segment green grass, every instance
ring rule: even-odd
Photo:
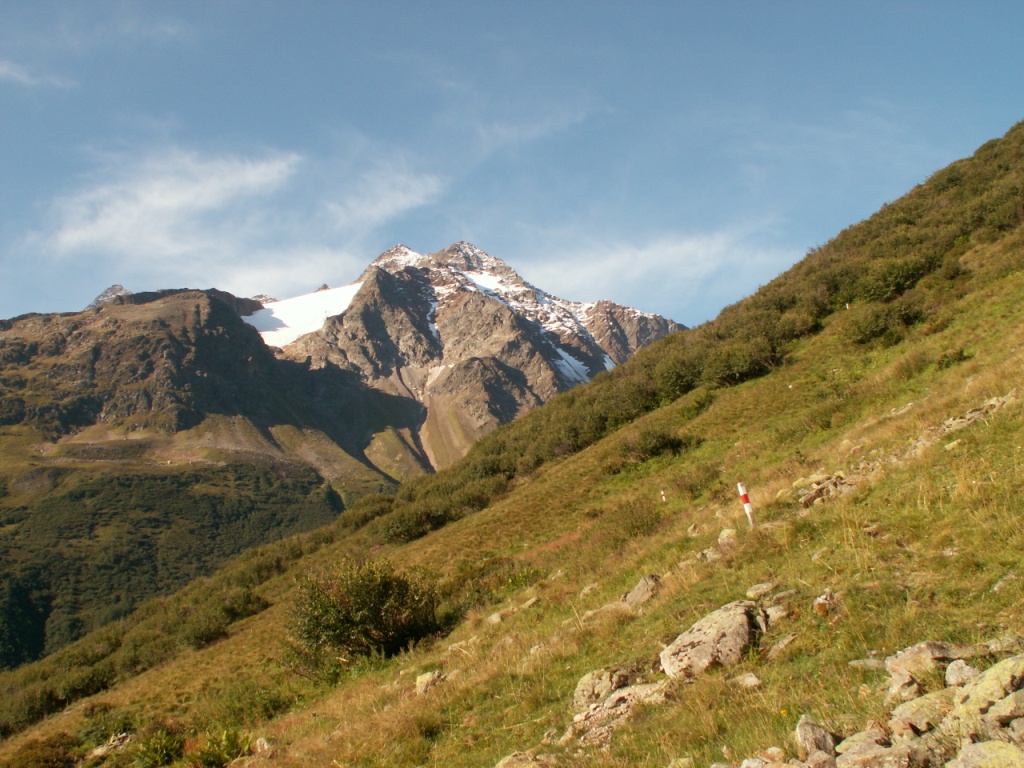
[[[794,754],[789,734],[804,712],[845,733],[885,716],[885,674],[850,669],[849,660],[888,655],[922,640],[981,641],[1024,629],[1019,610],[1024,590],[1020,561],[1024,530],[1016,499],[1024,479],[1022,404],[1014,404],[906,459],[911,442],[945,421],[1015,389],[1024,397],[1024,247],[1018,213],[1023,125],[1006,138],[936,176],[871,219],[846,231],[754,296],[689,335],[666,340],[619,369],[492,434],[451,470],[404,485],[394,500],[376,498],[342,516],[331,531],[266,548],[219,573],[211,585],[254,588],[271,607],[227,624],[223,637],[197,649],[177,640],[172,653],[156,642],[194,592],[153,604],[126,621],[119,649],[132,637],[158,661],[0,744],[0,760],[64,730],[83,743],[98,739],[95,711],[151,729],[169,721],[197,745],[228,728],[244,728],[277,744],[276,765],[489,766],[513,751],[538,747],[567,766],[665,766],[674,757],[692,756],[701,766],[734,754],[736,761],[774,744]],[[450,633],[396,657],[351,663],[332,687],[288,675],[280,661],[297,577],[347,557],[387,557],[400,569],[427,573],[464,618]],[[703,616],[766,580],[789,592],[788,617],[774,625],[741,665],[670,686],[667,704],[642,708],[603,751],[562,748],[556,741],[572,721],[571,699],[580,676],[612,663],[652,668],[662,647]],[[864,475],[851,494],[819,506],[802,509],[792,483],[815,472]],[[5,692],[37,691],[81,664],[57,656],[0,677]],[[662,593],[636,613],[613,604],[646,573],[661,576]],[[417,537],[387,535],[388,525],[412,514],[432,515]],[[736,493],[736,482],[747,483],[761,526],[749,531]],[[737,545],[716,560],[703,557],[726,527],[737,528]],[[417,673],[439,669],[447,678],[423,697],[413,693]],[[839,597],[840,611],[823,619],[811,605],[828,588]],[[742,671],[758,675],[761,686],[749,691],[729,682]],[[102,656],[96,634],[67,649]],[[771,661],[767,650],[790,633],[797,638]]]

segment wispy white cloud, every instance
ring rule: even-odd
[[[46,87],[69,88],[76,85],[73,80],[53,75],[36,73],[24,66],[9,60],[0,60],[0,82],[8,82],[27,87]]]
[[[238,224],[248,218],[246,212],[237,207],[239,203],[278,190],[294,173],[301,158],[291,153],[271,155],[257,160],[235,156],[203,157],[197,153],[176,148],[133,161],[115,158],[101,181],[55,201],[54,207],[55,226],[45,239],[51,251],[64,257],[87,253],[101,253],[130,261],[138,259],[172,260],[213,254],[229,246]]]
[[[583,106],[551,105],[549,110],[532,115],[522,114],[511,117],[495,117],[489,118],[485,115],[474,116],[469,122],[480,144],[480,151],[487,154],[503,148],[537,141],[563,132],[575,125],[583,122],[590,115],[590,110]]]
[[[77,189],[53,201],[46,225],[28,238],[27,248],[70,270],[88,267],[91,273],[108,275],[125,285],[136,279],[133,291],[187,285],[198,287],[212,285],[243,295],[274,291],[281,298],[310,290],[326,282],[351,280],[369,260],[365,244],[384,226],[414,209],[435,202],[445,189],[442,180],[432,174],[415,172],[380,149],[375,157],[362,157],[360,170],[345,162],[304,157],[292,152],[265,152],[259,155],[209,154],[173,147],[139,154],[114,154],[99,158],[96,169]],[[351,171],[339,177],[334,173],[340,165]]]
[[[443,181],[434,174],[413,171],[401,164],[389,162],[378,162],[372,167],[362,172],[354,188],[346,191],[340,199],[326,203],[326,210],[335,226],[351,233],[371,230],[404,213],[436,201],[444,189]]]

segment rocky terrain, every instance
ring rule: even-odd
[[[478,437],[603,371],[625,362],[639,349],[683,327],[669,320],[605,301],[589,304],[561,300],[530,285],[504,262],[463,241],[434,254],[421,255],[399,245],[378,257],[359,278],[350,304],[339,314],[326,318],[322,327],[283,346],[282,357],[303,363],[316,370],[331,366],[355,373],[369,387],[423,404],[423,425],[410,437],[434,467],[444,466],[461,457]]]

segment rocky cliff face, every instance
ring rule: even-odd
[[[503,262],[464,242],[423,256],[399,245],[378,257],[352,285],[280,302],[241,299],[218,290],[171,290],[133,295],[115,285],[81,313],[29,315],[0,322],[0,427],[32,426],[52,440],[67,438],[93,426],[178,433],[201,426],[210,415],[241,419],[263,434],[261,449],[284,450],[272,431],[286,425],[305,436],[288,451],[303,453],[313,432],[319,445],[341,450],[372,474],[380,472],[396,479],[456,461],[483,434],[626,359],[639,348],[682,326],[608,302],[585,304],[564,301],[531,286]],[[333,478],[336,471],[321,464],[317,468]]]
[[[604,301],[592,305],[561,300],[530,285],[503,262],[467,243],[457,243],[438,253],[423,256],[399,245],[378,257],[361,276],[347,306],[325,320],[322,327],[285,344],[280,355],[319,370],[332,365],[358,375],[370,388],[415,401],[423,406],[423,421],[414,438],[434,467],[444,466],[461,457],[479,436],[628,358],[639,348],[683,327],[666,319]]]

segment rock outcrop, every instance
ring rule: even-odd
[[[762,633],[767,630],[767,616],[753,601],[743,600],[728,604],[697,622],[662,651],[660,658],[665,674],[672,678],[685,678],[698,676],[713,666],[732,666],[741,662],[748,648],[757,643]]]
[[[442,467],[461,457],[478,437],[603,371],[628,360],[639,348],[683,327],[674,322],[605,301],[589,305],[561,300],[530,285],[502,261],[463,241],[435,254],[421,255],[399,245],[378,257],[353,286],[355,292],[345,310],[324,320],[323,327],[284,345],[280,355],[318,369],[331,366],[353,373],[367,386],[418,404],[423,417],[414,437],[433,466]]]

